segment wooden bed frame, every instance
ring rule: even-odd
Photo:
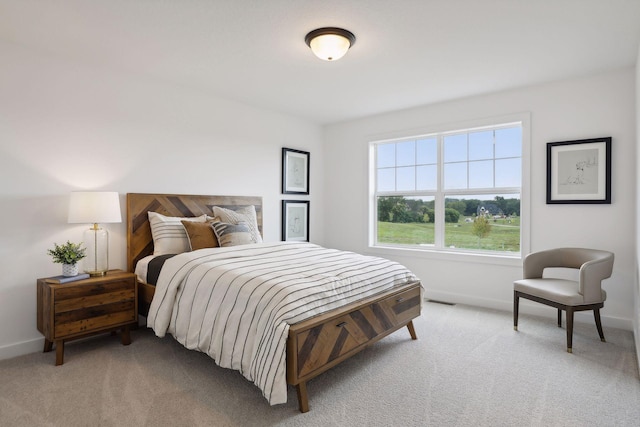
[[[420,315],[421,305],[421,283],[416,281],[404,284],[354,303],[290,326],[287,344],[287,383],[296,387],[300,412],[307,412],[309,408],[306,382],[393,332],[406,326],[412,339],[417,339],[412,320]],[[137,261],[153,253],[153,243],[147,212],[151,211],[170,216],[187,217],[205,214],[213,216],[213,205],[233,209],[251,205],[255,206],[259,228],[262,233],[262,197],[159,194],[128,193],[126,202],[127,220],[127,271],[134,272]],[[138,281],[139,313],[146,316],[153,297],[154,286]]]

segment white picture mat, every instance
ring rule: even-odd
[[[286,227],[285,240],[290,241],[308,241],[308,203],[294,203],[290,202],[285,205],[285,225]]]
[[[598,200],[606,198],[606,144],[602,142],[554,146],[551,152],[551,196],[553,200],[574,200],[578,198],[585,200]]]
[[[307,180],[308,174],[307,170],[308,168],[308,155],[291,151],[285,153],[285,168],[286,174],[285,191],[305,193],[308,192],[308,184]]]

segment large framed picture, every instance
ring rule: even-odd
[[[309,242],[309,201],[287,200],[282,200],[282,241],[300,241]]]
[[[282,194],[309,194],[309,187],[310,153],[308,152],[286,148],[282,148]]]
[[[611,204],[611,137],[547,143],[547,204]]]

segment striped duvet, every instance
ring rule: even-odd
[[[259,387],[270,404],[284,403],[287,399],[286,368],[286,343],[289,325],[383,291],[397,285],[417,278],[402,265],[385,259],[330,249],[307,243],[280,242],[245,245],[225,248],[203,249],[178,255],[166,261],[160,274],[147,320],[149,326],[161,338],[168,332],[185,347],[207,353],[219,366],[236,370]]]

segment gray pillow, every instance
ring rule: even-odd
[[[240,222],[236,224],[232,224],[223,222],[213,222],[211,226],[212,227],[221,247],[225,247],[256,243],[253,237],[249,227],[245,222]]]
[[[248,226],[253,238],[254,243],[262,243],[262,238],[257,223],[257,216],[255,208],[253,205],[249,205],[233,210],[216,206],[213,207],[214,216],[219,217],[222,222],[232,224],[236,224],[243,222]]]

